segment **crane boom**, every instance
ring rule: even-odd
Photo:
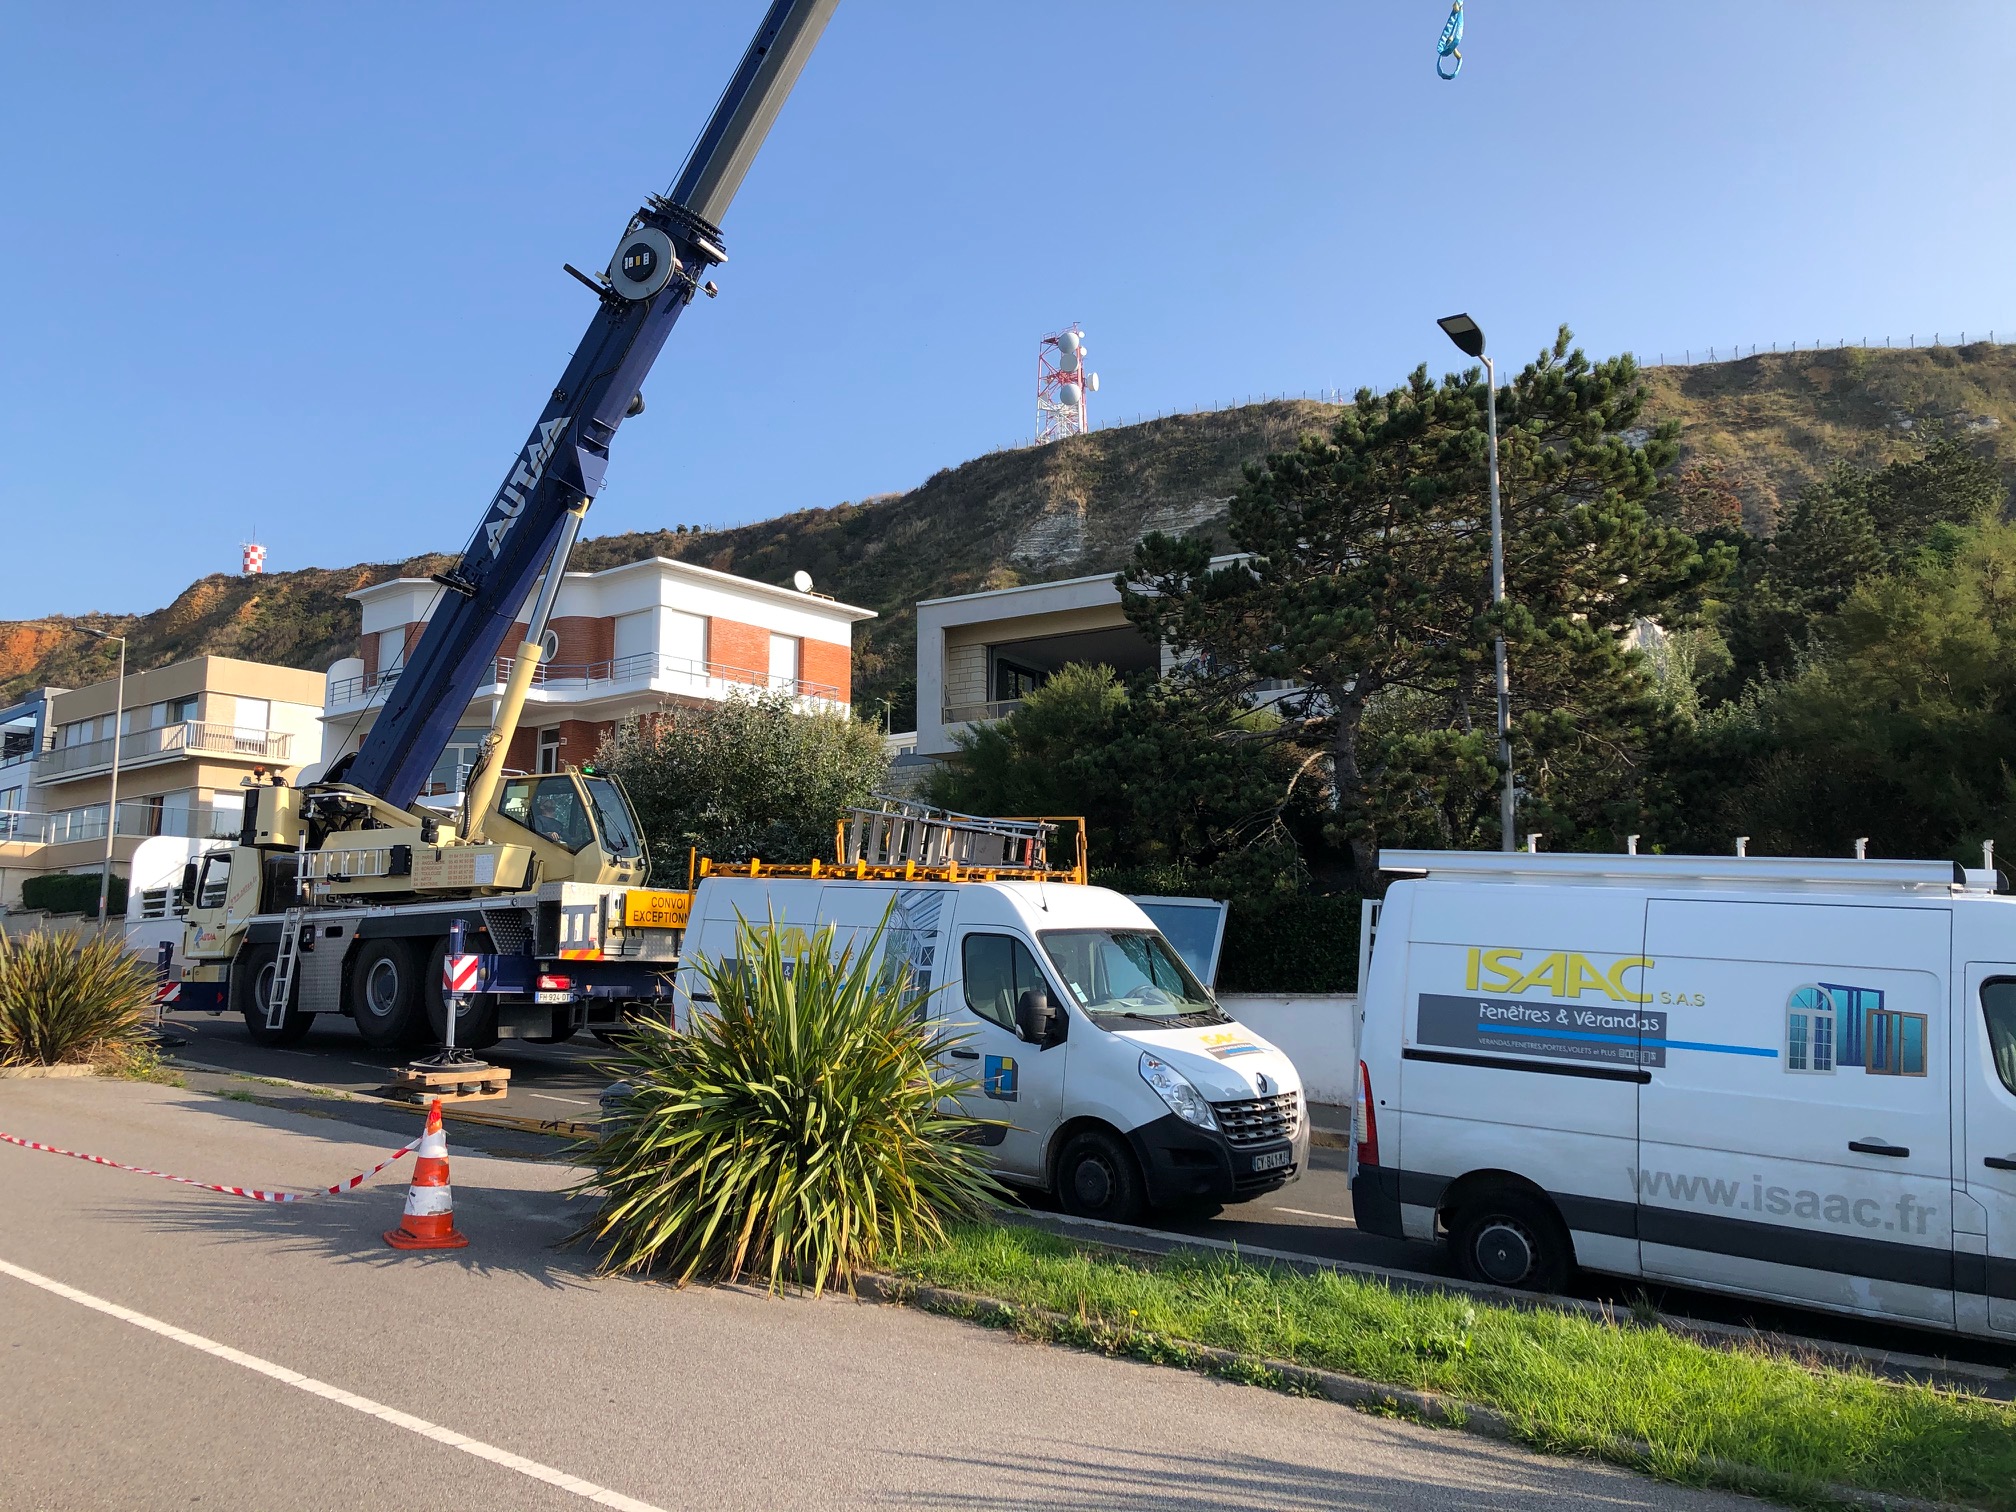
[[[705,270],[726,260],[718,225],[839,0],[774,0],[667,196],[655,196],[633,216],[600,283],[599,308],[457,564],[437,577],[446,591],[356,755],[328,776],[403,809],[419,795],[475,692],[495,677],[495,661],[543,565],[557,578],[566,562],[554,558],[570,511],[585,507],[602,488],[611,443],[677,319],[699,289]]]

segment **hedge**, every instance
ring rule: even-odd
[[[1360,909],[1358,896],[1287,893],[1259,897],[1231,896],[1216,985],[1218,990],[1232,992],[1348,992],[1356,990]],[[1208,874],[1177,866],[1100,869],[1091,877],[1094,884],[1127,894],[1228,898],[1228,890]]]
[[[22,887],[22,904],[25,909],[46,911],[55,914],[81,913],[96,916],[101,878],[99,873],[42,874],[25,880]],[[115,875],[111,878],[108,899],[109,916],[124,916],[128,887],[126,878]]]
[[[1228,914],[1216,988],[1228,992],[1349,992],[1357,988],[1360,900],[1355,896],[1293,894],[1257,901],[1233,900]]]

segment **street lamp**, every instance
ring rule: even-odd
[[[109,884],[112,872],[116,826],[123,717],[123,687],[125,678],[127,642],[126,637],[78,625],[77,629],[100,640],[116,640],[119,644],[118,675],[115,687],[115,704],[107,830],[102,868],[97,917],[101,930],[107,921],[109,902]]]
[[[1439,319],[1438,326],[1466,356],[1483,361],[1487,376],[1487,419],[1490,481],[1489,485],[1492,582],[1493,607],[1501,606],[1504,599],[1504,564],[1495,397],[1495,367],[1486,352],[1485,335],[1477,322],[1465,313]],[[1514,851],[1514,783],[1510,735],[1510,696],[1505,643],[1501,627],[1495,641],[1497,715],[1500,759],[1504,772],[1501,799],[1501,851]]]

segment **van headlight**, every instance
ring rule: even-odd
[[[1143,1052],[1139,1064],[1140,1075],[1174,1113],[1185,1121],[1203,1129],[1216,1130],[1217,1124],[1209,1104],[1195,1087],[1173,1067],[1151,1053]]]

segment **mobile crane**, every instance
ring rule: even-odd
[[[603,274],[565,270],[593,290],[598,306],[587,330],[456,565],[437,575],[441,599],[360,747],[309,784],[249,786],[238,843],[191,862],[180,888],[186,917],[180,1006],[242,1013],[254,1040],[271,1045],[299,1040],[317,1013],[348,1013],[375,1046],[440,1037],[457,1002],[454,1043],[479,1048],[504,1036],[548,1042],[670,998],[689,895],[649,888],[642,831],[618,782],[589,768],[552,775],[506,775],[503,764],[541,656],[541,641],[586,510],[602,486],[613,440],[623,420],[643,410],[642,383],[680,315],[698,294],[716,294],[707,270],[728,260],[719,223],[839,0],[774,0],[674,183],[633,214]],[[472,695],[493,675],[499,652],[536,582],[532,612],[459,812],[449,817],[416,802]],[[441,969],[455,924],[480,965],[475,993],[444,994]]]

